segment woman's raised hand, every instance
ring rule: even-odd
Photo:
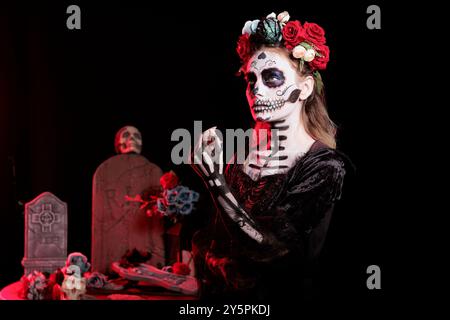
[[[223,160],[223,144],[220,132],[214,126],[202,133],[197,142],[192,153],[191,161],[195,171],[202,177],[208,180],[216,178],[219,176],[223,175],[223,169],[224,165]]]

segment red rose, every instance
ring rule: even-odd
[[[327,64],[329,60],[329,53],[330,55],[329,47],[325,45],[321,44],[322,45],[316,45],[315,47],[316,51],[322,56],[318,56],[316,55],[315,57],[309,64],[312,70],[322,70],[326,69]]]
[[[302,27],[300,22],[296,20],[297,21],[289,21],[284,27],[282,31],[283,38],[285,41],[285,47],[290,50],[291,50],[300,43],[305,40],[305,33],[303,27]]]
[[[317,45],[320,44],[325,44],[326,40],[325,36],[325,32],[322,27],[314,23],[305,22],[303,27],[305,31],[305,36],[306,40],[312,43]]]
[[[160,179],[160,183],[163,189],[172,189],[176,187],[178,185],[179,181],[178,176],[177,178],[176,174],[172,171],[169,172],[164,174]]]
[[[191,270],[190,269],[188,265],[184,263],[179,262],[175,262],[172,268],[174,274],[183,275],[189,275]]]
[[[239,37],[236,50],[242,62],[244,63],[251,57],[251,53],[250,36],[250,35],[246,33],[244,34],[243,34]]]

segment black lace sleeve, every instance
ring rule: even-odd
[[[304,255],[315,256],[319,253],[324,241],[334,204],[340,197],[345,173],[343,157],[333,150],[325,149],[307,157],[292,169],[288,177],[286,192],[274,208],[273,219],[273,232],[277,235],[278,239],[284,243],[292,250],[299,251]]]
[[[257,222],[265,238],[272,240],[262,246],[249,241],[243,246],[240,252],[253,260],[268,261],[279,258],[282,252],[290,252],[308,258],[313,258],[318,255],[324,242],[334,205],[341,195],[345,172],[346,156],[335,150],[327,148],[322,148],[306,154],[285,174],[265,177],[257,181],[253,181],[243,172],[241,167],[232,165],[227,168],[226,177],[234,194],[247,211]]]

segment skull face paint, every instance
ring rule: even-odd
[[[258,121],[278,121],[286,118],[296,110],[298,111],[302,104],[299,100],[300,90],[302,80],[297,70],[288,57],[281,49],[269,48],[265,48],[256,52],[249,61],[247,65],[246,78],[248,84],[246,94],[253,118]]]
[[[132,126],[125,126],[119,130],[116,134],[115,139],[115,149],[117,153],[122,154],[133,153],[140,154],[142,149],[142,138],[141,134],[138,129]]]

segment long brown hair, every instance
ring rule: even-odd
[[[324,85],[322,83],[320,91],[318,89],[318,79],[313,74],[307,64],[305,64],[301,73],[304,76],[313,76],[314,80],[314,88],[311,94],[304,103],[301,112],[301,116],[306,132],[313,138],[320,141],[329,147],[335,149],[336,147],[336,138],[337,127],[329,116],[326,105]]]

